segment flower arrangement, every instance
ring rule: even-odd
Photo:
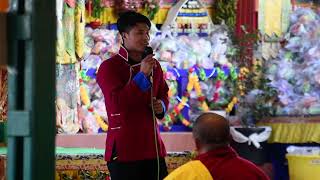
[[[239,78],[238,84],[239,84],[238,88],[239,92],[239,105],[238,109],[239,115],[241,119],[242,124],[248,126],[253,126],[260,120],[265,117],[275,116],[276,112],[276,108],[275,104],[278,102],[277,97],[277,92],[275,88],[270,85],[270,81],[266,76],[265,78],[266,69],[261,67],[265,67],[265,63],[264,59],[254,59],[251,67],[247,68],[244,74],[240,73],[241,78]]]
[[[159,4],[159,0],[146,0],[144,3],[144,9],[142,11],[144,15],[145,13],[146,17],[147,15],[149,19],[152,20],[154,19],[155,15],[159,10],[160,8]]]
[[[282,104],[277,109],[277,114],[283,116],[316,116],[320,115],[320,98],[319,94],[320,90],[320,29],[320,13],[309,8],[299,8],[290,15],[290,25],[288,33],[284,34],[283,46],[280,50],[278,55],[274,60],[269,62],[269,77],[272,81],[272,86],[276,88],[278,92],[279,104]]]
[[[187,127],[191,128],[193,127],[193,123],[189,120],[187,120],[181,112],[185,106],[190,106],[188,103],[190,96],[191,92],[194,90],[195,92],[200,105],[199,109],[204,112],[209,111],[209,108],[201,89],[200,83],[199,82],[199,78],[194,68],[189,68],[188,82],[187,87],[187,92],[180,98],[176,97],[179,103],[175,103],[175,104],[172,111],[165,116],[162,123],[165,129],[166,130],[170,130],[170,127],[175,120],[177,119],[181,121],[181,123]],[[175,93],[170,92],[176,87],[174,87],[169,89],[169,99],[173,99],[172,97]]]
[[[232,106],[236,104],[237,108],[237,115],[240,119],[242,125],[247,126],[255,126],[258,121],[265,117],[275,116],[276,112],[276,107],[275,105],[278,101],[277,96],[277,92],[275,88],[271,86],[270,81],[266,75],[266,60],[261,57],[261,52],[259,51],[260,41],[260,33],[257,31],[249,33],[243,28],[245,33],[241,37],[235,38],[232,49],[230,49],[229,54],[232,58],[237,66],[239,71],[236,92],[237,96],[230,102],[227,109],[230,111]]]
[[[227,25],[229,29],[233,29],[235,27],[236,17],[236,5],[237,1],[235,0],[216,0],[213,5],[213,11],[216,13],[213,13],[212,20],[214,24],[220,24],[223,22]]]

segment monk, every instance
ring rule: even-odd
[[[194,160],[180,167],[167,176],[164,180],[197,180],[195,179],[204,180],[267,180],[269,179],[265,173],[252,163],[238,156],[238,154],[230,147],[229,142],[231,138],[229,122],[224,117],[214,113],[204,113],[196,119],[193,129],[193,137],[195,142],[198,155]]]

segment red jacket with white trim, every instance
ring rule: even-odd
[[[103,62],[100,66],[97,75],[97,81],[104,95],[106,108],[107,109],[109,126],[106,142],[105,155],[105,160],[109,161],[111,157],[113,146],[115,145],[118,161],[124,162],[151,159],[156,158],[156,152],[154,139],[153,118],[151,104],[151,87],[146,92],[142,91],[133,79],[140,70],[140,65],[133,67],[132,68],[128,62],[128,54],[125,48],[121,47],[118,54]],[[160,65],[157,61],[157,65],[153,71],[153,80],[152,91],[154,97],[163,101],[167,110],[168,104],[168,87],[164,79],[162,70]],[[157,144],[160,157],[166,156],[166,151],[160,136],[158,125],[157,126]]]

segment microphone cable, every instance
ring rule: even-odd
[[[153,93],[153,69],[152,69],[150,77],[151,87],[151,107],[152,111],[153,125],[154,135],[155,149],[156,153],[157,167],[157,180],[160,180],[160,158],[158,146],[157,129],[157,120],[155,114],[153,103],[153,98],[154,100]],[[139,63],[131,66],[130,65],[130,70],[129,79],[127,83],[126,82],[127,86],[129,84],[132,77],[133,66],[134,67],[141,65],[141,63]]]
[[[157,180],[160,180],[160,164],[159,151],[158,146],[157,129],[157,120],[155,114],[153,103],[154,98],[153,95],[153,71],[152,69],[150,78],[151,84],[151,104],[153,120],[154,137],[155,147],[156,152],[157,166]]]

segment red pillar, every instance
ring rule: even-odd
[[[237,4],[236,19],[236,25],[235,32],[238,36],[242,34],[243,34],[243,32],[241,28],[242,24],[246,26],[248,31],[251,32],[257,29],[258,25],[258,13],[257,9],[258,5],[258,0],[238,0]]]
[[[250,66],[251,62],[252,62],[253,52],[253,44],[255,40],[256,39],[244,39],[242,38],[244,33],[243,28],[242,30],[241,26],[245,26],[246,27],[246,31],[250,33],[255,32],[258,28],[258,0],[238,0],[237,4],[236,19],[235,35],[239,38],[241,46],[246,47],[242,52],[241,52],[239,61],[243,61],[239,64],[241,64],[245,66]]]

